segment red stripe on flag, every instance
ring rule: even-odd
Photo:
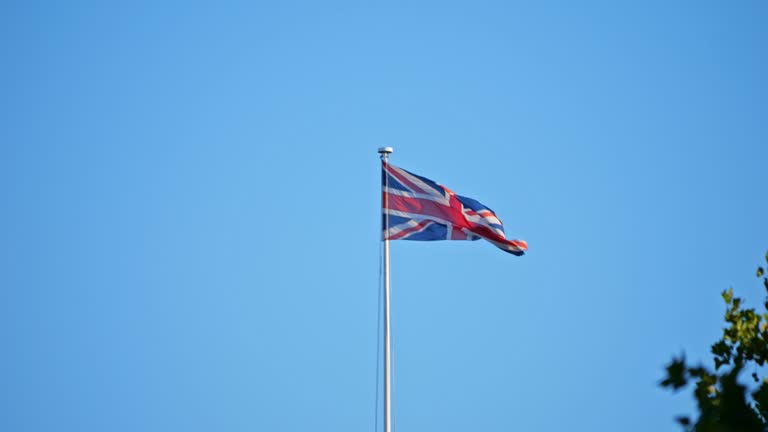
[[[387,193],[386,202],[387,209],[400,211],[402,212],[422,215],[426,218],[434,217],[458,226],[460,227],[469,228],[469,223],[460,210],[453,207],[449,207],[431,200],[408,197]]]
[[[467,236],[466,232],[459,228],[452,228],[451,240],[467,240]]]

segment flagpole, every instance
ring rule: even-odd
[[[383,274],[384,294],[384,384],[384,432],[391,432],[392,428],[391,407],[391,335],[390,312],[390,260],[389,241],[386,237],[386,233],[389,227],[388,215],[385,210],[388,206],[387,193],[382,190],[382,205],[383,227],[384,233],[382,237],[383,241],[383,250],[384,270]],[[393,147],[382,147],[377,150],[381,155],[381,160],[386,164],[389,160],[389,156],[393,151]]]

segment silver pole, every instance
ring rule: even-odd
[[[384,253],[384,274],[383,278],[384,288],[384,351],[384,432],[391,432],[392,428],[391,407],[391,335],[390,312],[390,261],[389,242],[383,233]],[[387,194],[382,190],[382,202],[383,224],[384,234],[389,229],[388,216],[385,210],[388,206]],[[390,147],[383,147],[378,149],[383,163],[388,163],[389,156],[394,150]]]

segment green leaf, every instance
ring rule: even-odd
[[[721,366],[729,364],[732,353],[731,351],[731,347],[725,340],[721,340],[711,346],[711,351],[714,356],[715,370],[718,370]]]
[[[757,276],[758,278],[763,276],[764,272],[764,271],[763,267],[759,266],[757,270]]]
[[[712,353],[719,356],[724,356],[730,353],[730,346],[723,340],[721,340],[712,345],[711,350]]]
[[[667,378],[660,383],[664,387],[671,387],[675,390],[682,388],[687,384],[686,369],[685,361],[682,357],[679,359],[673,359],[671,363],[666,368],[667,374]]]
[[[734,298],[732,304],[733,302],[733,309],[734,311],[738,310],[741,304],[742,300],[741,298]]]
[[[759,388],[752,393],[752,397],[755,402],[756,407],[761,414],[765,417],[768,413],[768,384],[765,380]]]
[[[726,304],[730,305],[732,301],[733,296],[733,292],[732,288],[730,288],[727,290],[722,292],[722,294],[721,294],[726,303]]]
[[[718,358],[716,358],[714,359],[715,365],[715,370],[718,370],[720,367],[721,366],[728,364],[728,359],[722,360]]]

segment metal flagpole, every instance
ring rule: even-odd
[[[383,189],[382,194],[383,237],[384,257],[384,271],[383,275],[384,291],[384,389],[384,432],[391,432],[392,428],[391,407],[391,336],[390,313],[390,264],[389,241],[386,237],[386,233],[389,227],[388,215],[385,210],[388,206],[387,194]],[[393,151],[393,147],[382,147],[377,150],[381,155],[381,159],[384,163],[388,163],[389,156]],[[386,187],[386,183],[382,186]]]

